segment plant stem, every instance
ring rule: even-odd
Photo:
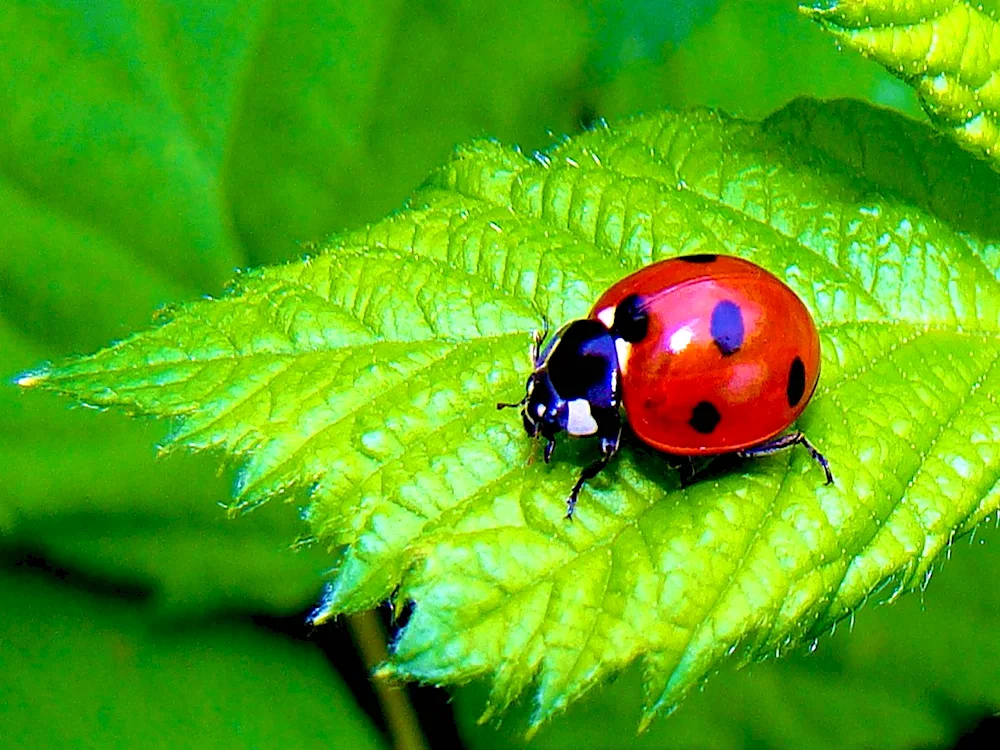
[[[388,657],[385,631],[375,611],[371,610],[348,616],[348,624],[353,638],[359,651],[377,696],[395,750],[429,750],[415,711],[409,699],[406,689],[384,677],[373,674],[376,667],[385,662]]]

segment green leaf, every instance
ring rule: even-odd
[[[14,337],[4,351],[11,359],[0,372],[5,384],[0,389],[0,462],[4,481],[0,496],[0,527],[5,547],[42,554],[54,564],[152,592],[151,604],[160,609],[208,611],[218,609],[270,612],[298,612],[316,598],[328,562],[319,550],[294,551],[290,542],[311,532],[292,507],[276,505],[238,525],[229,522],[217,508],[230,497],[230,482],[219,476],[217,464],[207,457],[180,457],[165,466],[155,460],[153,445],[162,435],[162,429],[109,414],[97,421],[84,410],[70,410],[40,394],[23,394],[7,384],[15,373],[6,368],[18,363],[22,368],[42,356],[38,346],[19,345]]]
[[[0,720],[7,748],[72,747],[84,748],[190,746],[193,737],[204,747],[316,747],[381,748],[385,744],[319,650],[312,644],[297,643],[236,623],[178,629],[143,619],[130,605],[92,595],[34,576],[5,572],[0,575],[0,597],[8,603],[0,630],[0,668],[4,676],[0,689]]]
[[[1000,563],[1000,545],[989,542],[995,534],[992,525],[988,532],[953,547],[950,559],[935,566],[934,583],[918,596],[905,596],[891,606],[867,607],[848,622],[840,624],[832,636],[738,671],[726,668],[693,693],[667,721],[654,723],[641,737],[633,737],[635,716],[641,709],[641,671],[632,667],[614,681],[595,690],[526,743],[521,729],[529,709],[522,700],[500,727],[476,725],[486,691],[479,685],[453,690],[456,717],[463,740],[470,750],[498,750],[527,747],[537,750],[610,747],[722,750],[745,747],[838,749],[848,747],[910,748],[960,747],[957,738],[1000,705],[1000,683],[996,678],[1000,641],[981,636],[993,630],[1000,607],[1000,589],[988,585]]]
[[[963,0],[834,0],[812,7],[803,7],[803,12],[818,21],[841,42],[882,64],[888,70],[914,87],[932,121],[950,134],[964,147],[985,157],[996,169],[1000,169],[1000,125],[996,111],[1000,108],[1000,32],[999,7],[995,0],[973,3]]]
[[[534,682],[534,727],[560,711],[605,677],[639,661],[644,675],[643,727],[729,658],[741,662],[812,640],[882,590],[897,594],[923,582],[941,550],[998,508],[1000,410],[997,405],[1000,305],[995,236],[947,221],[967,179],[981,195],[997,190],[997,176],[956,150],[949,152],[928,128],[865,105],[801,101],[757,125],[707,112],[655,114],[579,135],[535,157],[485,140],[461,149],[415,195],[405,211],[337,239],[310,261],[246,273],[225,298],[178,307],[162,316],[159,326],[91,356],[24,376],[20,382],[68,393],[88,403],[177,419],[169,445],[220,449],[243,458],[236,503],[250,506],[276,495],[310,494],[312,527],[339,555],[324,615],[361,609],[392,595],[416,602],[386,671],[440,684],[490,677],[489,715],[503,709]],[[659,258],[690,252],[721,252],[748,256],[783,277],[812,309],[821,331],[824,369],[818,393],[799,425],[832,462],[838,482],[828,487],[804,450],[746,463],[683,490],[661,455],[632,445],[583,493],[574,524],[563,520],[565,494],[594,446],[564,441],[552,466],[526,462],[530,448],[517,419],[495,411],[495,401],[518,396],[527,373],[524,348],[543,315],[556,322],[584,314],[601,290],[628,271]],[[955,166],[956,172],[876,181],[853,166],[854,155],[883,164],[899,146],[883,135],[891,127],[907,134],[915,158]]]
[[[857,55],[843,55],[825,32],[797,11],[796,4],[783,0],[724,0],[710,18],[698,24],[687,38],[663,49],[663,64],[654,65],[647,61],[634,62],[599,91],[601,112],[608,118],[665,107],[680,108],[708,106],[753,119],[764,118],[797,96],[806,95],[824,98],[855,96],[920,117],[922,111],[913,90],[874,63]]]
[[[0,387],[0,451],[3,485],[0,495],[0,523],[5,547],[42,553],[51,563],[152,592],[151,605],[164,610],[251,610],[274,613],[299,611],[315,600],[329,562],[319,550],[292,550],[293,539],[311,533],[294,508],[277,504],[235,525],[217,507],[228,500],[232,486],[209,457],[180,456],[165,464],[156,461],[153,444],[162,437],[162,427],[127,420],[119,415],[105,415],[98,419],[84,410],[69,410],[39,394],[24,394],[7,385]],[[41,354],[22,355],[7,350],[23,368]],[[2,373],[8,383],[14,373]]]
[[[275,505],[234,525],[216,507],[230,498],[231,482],[208,457],[177,456],[164,466],[154,462],[157,427],[110,416],[102,419],[9,386],[15,374],[41,361],[96,348],[147,324],[151,311],[167,302],[219,292],[236,267],[301,256],[302,242],[393,208],[458,141],[484,131],[534,144],[547,139],[546,128],[569,129],[577,119],[574,83],[585,49],[583,13],[571,2],[521,0],[482,7],[467,3],[380,3],[331,0],[264,4],[243,0],[89,1],[85,3],[8,0],[0,15],[0,226],[0,528],[5,546],[41,553],[54,564],[148,590],[156,607],[296,612],[316,601],[329,559],[322,549],[290,551],[291,540],[310,533],[294,507]]]

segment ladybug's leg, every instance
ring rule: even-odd
[[[572,520],[579,493],[586,482],[595,477],[605,468],[618,449],[621,436],[621,426],[613,436],[602,436],[600,441],[602,454],[601,458],[584,468],[572,489],[567,500],[567,511],[565,519]]]
[[[547,441],[543,453],[543,459],[546,464],[550,463],[554,450],[556,441],[552,437],[547,437],[546,439]]]
[[[572,520],[579,494],[582,488],[587,481],[595,477],[603,470],[610,460],[611,455],[603,455],[601,458],[588,466],[583,470],[571,491],[567,500],[567,510],[565,518],[568,520]]]
[[[832,484],[834,480],[832,472],[830,468],[829,462],[823,454],[808,441],[804,434],[800,433],[800,444],[807,449],[814,461],[818,463],[823,468],[826,478],[826,484]]]
[[[532,332],[532,343],[530,349],[530,357],[533,366],[538,366],[542,345],[547,337],[549,332],[549,323],[547,317],[543,317],[543,327],[541,331],[537,330]]]
[[[807,449],[814,461],[822,467],[826,476],[826,484],[833,484],[833,477],[828,460],[808,440],[802,432],[797,431],[778,436],[762,444],[735,452],[739,458],[751,458],[771,455],[790,448],[796,445],[801,445]]]
[[[692,484],[696,475],[694,460],[689,456],[680,456],[676,467],[679,475],[680,484],[681,488],[685,488]]]

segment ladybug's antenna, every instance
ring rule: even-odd
[[[524,405],[527,400],[528,396],[526,395],[521,401],[514,403],[508,403],[500,402],[496,404],[497,410],[501,410],[505,408],[518,408]]]
[[[548,317],[542,314],[542,322],[543,326],[541,331],[535,330],[532,334],[532,345],[530,351],[531,360],[533,365],[537,366],[539,357],[543,343],[548,336],[550,328]]]

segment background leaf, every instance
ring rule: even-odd
[[[932,121],[972,152],[982,155],[996,168],[1000,168],[1000,125],[996,113],[1000,103],[1000,89],[996,82],[1000,73],[1000,54],[996,40],[1000,27],[996,2],[972,3],[962,0],[876,0],[838,0],[802,9],[847,46],[880,63],[915,89]]]
[[[96,348],[146,324],[154,307],[217,292],[235,267],[298,256],[304,242],[389,211],[457,143],[483,133],[532,148],[549,141],[544,131],[575,132],[577,121],[683,104],[719,106],[757,118],[799,93],[856,96],[915,112],[906,86],[860,55],[846,55],[796,10],[794,0],[608,4],[518,3],[482,10],[469,3],[343,5],[318,2],[276,8],[257,2],[133,4],[101,1],[94,4],[8,2],[0,19],[4,79],[0,147],[0,374],[7,380],[42,361]],[[292,506],[274,502],[232,523],[216,505],[230,501],[230,475],[218,478],[215,458],[179,456],[154,464],[152,447],[164,428],[66,407],[47,397],[0,387],[0,544],[9,554],[42,553],[52,562],[118,586],[150,589],[154,605],[176,607],[171,622],[209,617],[215,608],[288,613],[314,601],[318,573],[331,564],[321,547],[290,554],[288,542],[307,532]],[[1000,704],[977,701],[975,687],[994,684],[995,662],[970,633],[988,632],[995,620],[962,598],[938,599],[939,588],[968,576],[970,589],[990,585],[991,558],[979,549],[955,554],[977,567],[948,566],[937,575],[924,612],[911,601],[886,609],[899,625],[889,638],[926,660],[928,688],[919,695],[850,653],[841,662],[844,679],[810,707],[789,701],[781,677],[718,691],[771,708],[733,718],[732,731],[751,739],[777,722],[772,708],[784,704],[789,722],[818,721],[833,729],[870,699],[851,687],[867,680],[916,712],[915,726],[934,727],[918,714],[940,715],[936,696],[958,684],[971,690],[951,693],[955,732],[967,717]],[[860,124],[879,149],[851,137],[858,123],[838,116],[790,121],[788,133],[809,132],[811,149],[827,150],[873,184],[938,211],[941,195],[952,210],[944,220],[970,237],[995,238],[995,202],[964,158],[941,157],[935,148],[914,149],[898,118],[876,119],[869,110]],[[539,740],[585,728],[578,713],[543,730]],[[633,728],[636,694],[614,696]],[[88,598],[88,617],[100,617],[108,601]],[[429,727],[448,726],[446,706],[437,707]],[[46,610],[23,626],[44,628],[52,612]],[[985,258],[996,268],[994,244],[983,243]],[[871,625],[873,637],[884,633],[880,619]],[[677,720],[695,710],[690,698]],[[701,745],[713,746],[706,724]]]
[[[274,503],[235,523],[219,508],[231,499],[232,477],[209,458],[178,456],[164,464],[153,461],[162,427],[77,409],[12,387],[14,374],[43,361],[94,348],[146,324],[156,307],[218,292],[237,267],[301,255],[304,243],[394,207],[458,141],[483,132],[529,142],[546,140],[546,128],[573,128],[578,106],[574,90],[586,42],[581,12],[561,2],[509,3],[497,8],[461,3],[298,3],[295,7],[257,2],[39,3],[16,0],[0,12],[1,73],[5,82],[0,94],[0,226],[0,547],[13,558],[37,556],[117,589],[150,591],[143,603],[164,613],[172,624],[210,619],[215,612],[300,613],[316,603],[330,559],[321,548],[290,550],[295,540],[311,533],[294,506]],[[40,705],[48,700],[42,680],[28,676],[20,685]],[[108,706],[128,704],[105,671]],[[180,720],[164,743],[189,741]],[[337,656],[337,668],[354,669],[348,652]],[[100,618],[104,601],[88,604]]]
[[[179,446],[220,448],[245,458],[236,501],[247,505],[296,488],[309,493],[315,532],[342,552],[324,614],[362,609],[399,591],[417,606],[396,643],[390,674],[440,683],[491,675],[490,713],[504,708],[537,678],[535,727],[606,677],[641,659],[646,687],[642,725],[677,701],[730,655],[745,661],[814,639],[884,588],[894,596],[923,582],[940,551],[997,509],[997,328],[1000,315],[998,281],[983,259],[993,239],[952,228],[944,219],[947,187],[875,185],[835,155],[840,147],[816,147],[818,127],[838,121],[865,153],[885,147],[888,113],[855,104],[798,102],[759,125],[702,112],[648,116],[584,134],[533,157],[486,141],[462,149],[416,194],[407,211],[337,240],[315,259],[250,273],[227,298],[179,308],[158,327],[95,355],[22,378],[97,404],[180,418],[171,440]],[[824,487],[805,452],[751,462],[683,490],[661,457],[636,445],[583,495],[577,524],[564,522],[562,499],[587,448],[563,449],[554,467],[523,465],[527,447],[518,423],[494,412],[496,396],[521,388],[525,336],[542,312],[554,321],[582,315],[599,292],[630,268],[689,251],[749,256],[784,277],[814,311],[824,344],[823,381],[800,425],[834,465],[838,484]],[[930,129],[896,119],[917,154],[937,149]],[[996,191],[996,175],[978,172],[984,192]]]
[[[317,0],[291,7],[253,2],[134,3],[102,0],[87,5],[10,2],[0,18],[0,72],[7,84],[0,93],[0,218],[5,230],[0,256],[0,373],[5,380],[40,361],[96,348],[145,324],[157,306],[218,292],[237,267],[301,254],[304,242],[318,239],[346,223],[384,214],[460,140],[483,130],[508,138],[542,141],[546,127],[569,128],[574,121],[573,81],[583,56],[583,19],[562,3],[516,3],[497,8],[463,4],[333,3]],[[43,552],[54,561],[158,591],[157,605],[205,612],[214,608],[288,612],[312,605],[329,562],[319,550],[289,551],[290,543],[310,532],[292,507],[267,508],[234,525],[217,508],[232,496],[229,477],[219,479],[215,461],[179,457],[155,469],[153,447],[163,432],[114,416],[102,420],[8,387],[0,389],[0,524],[7,547]]]
[[[0,668],[5,677],[0,686],[0,723],[7,748],[60,747],[100,748],[134,746],[170,748],[181,731],[206,746],[222,748],[341,746],[355,748],[380,748],[384,743],[337,676],[331,672],[321,652],[312,644],[293,644],[237,623],[206,627],[168,628],[142,617],[129,605],[70,590],[24,571],[0,576],[0,597],[19,606],[7,608],[0,632]]]
[[[622,117],[667,106],[674,108],[708,106],[760,120],[802,93],[824,98],[850,96],[889,106],[918,118],[923,114],[913,90],[880,66],[857,55],[844,54],[827,34],[805,19],[793,0],[760,0],[750,3],[739,0],[723,0],[712,15],[692,13],[694,22],[687,36],[664,39],[655,54],[626,59],[594,94],[597,109],[607,117]],[[673,16],[663,13],[663,3],[639,3],[648,8],[655,18],[643,19],[647,28],[657,29],[671,22]],[[627,49],[636,43],[632,38],[620,42]]]

